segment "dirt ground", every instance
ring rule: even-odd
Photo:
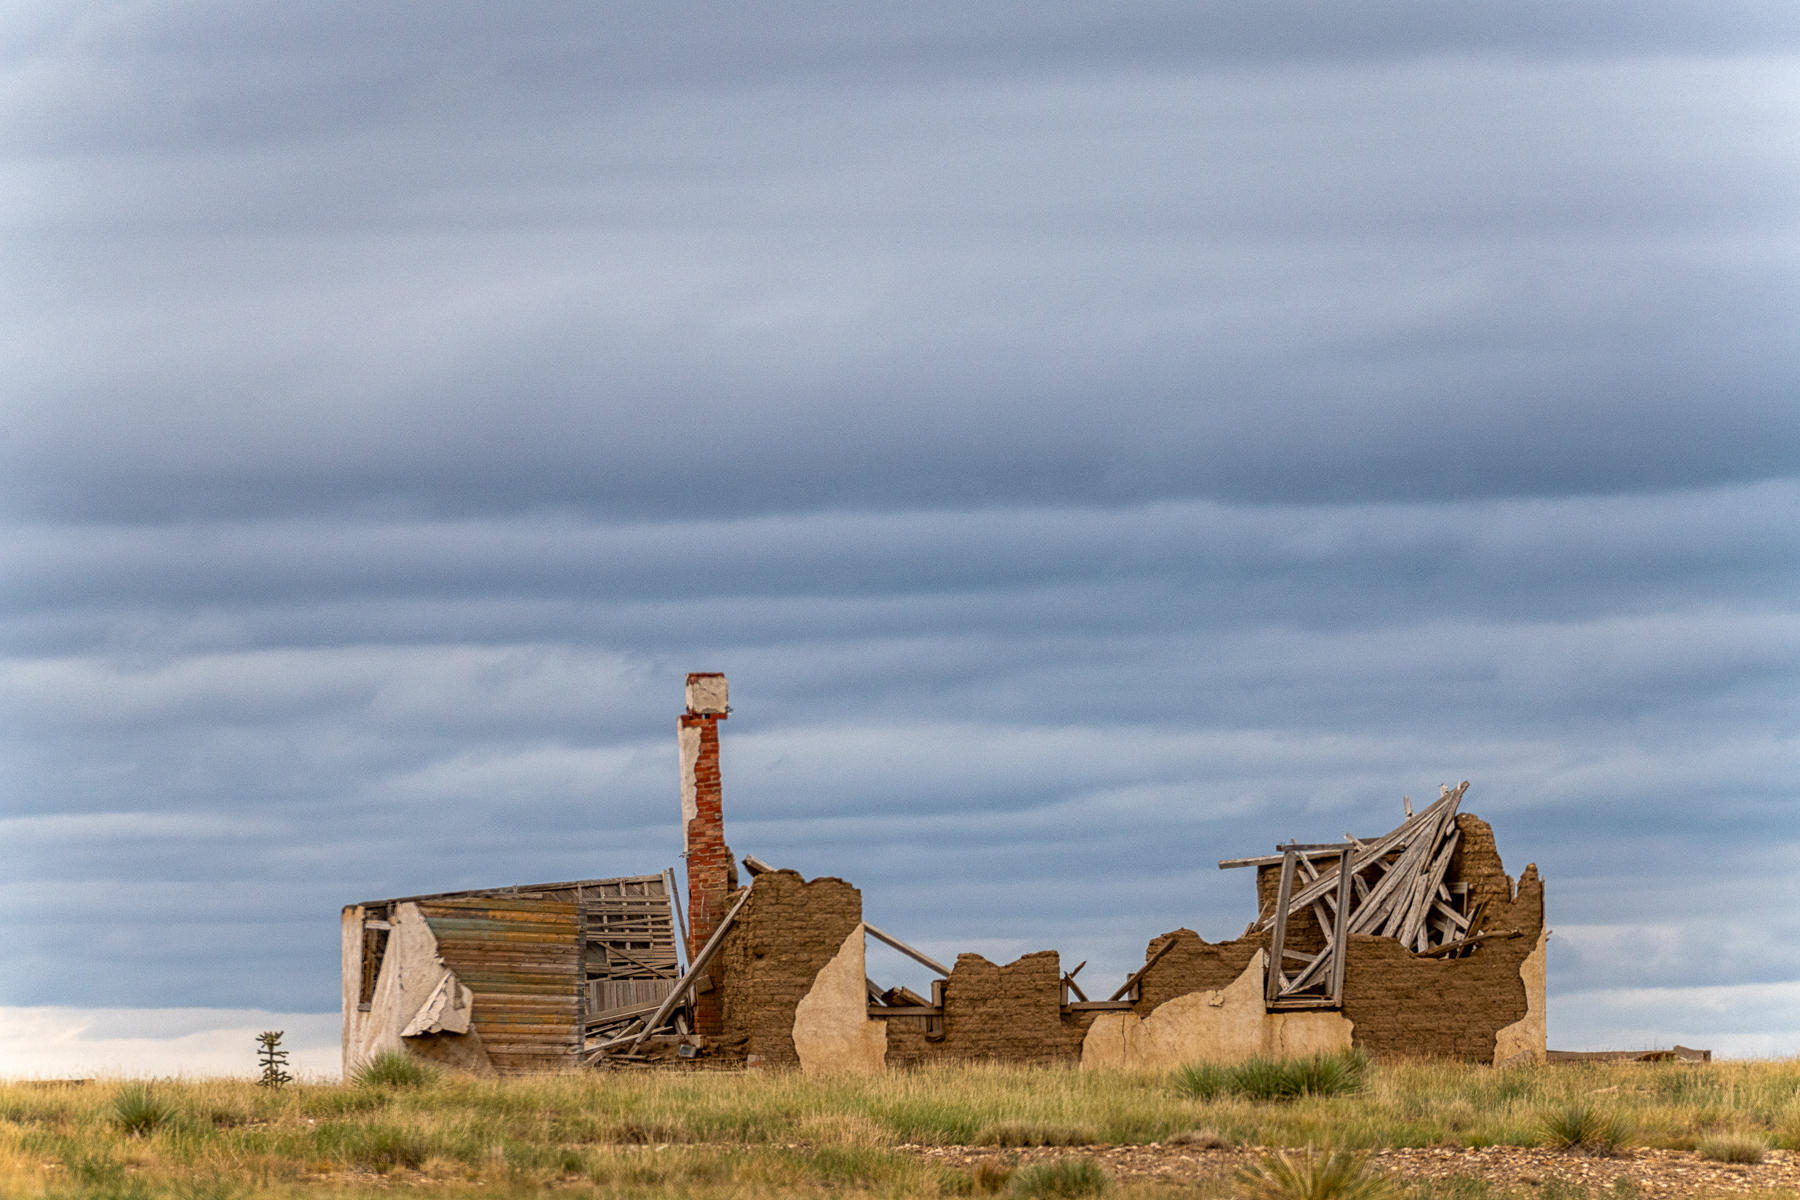
[[[1706,1161],[1689,1152],[1637,1149],[1608,1158],[1535,1148],[1498,1146],[1478,1149],[1429,1148],[1376,1151],[1369,1154],[1371,1164],[1404,1180],[1474,1178],[1499,1188],[1532,1189],[1554,1181],[1583,1188],[1596,1195],[1609,1191],[1646,1197],[1730,1196],[1775,1193],[1800,1194],[1800,1155],[1790,1151],[1770,1151],[1761,1163],[1744,1165]],[[1142,1146],[1109,1146],[1009,1149],[978,1147],[906,1146],[901,1149],[941,1164],[969,1167],[987,1158],[1000,1158],[1021,1164],[1071,1156],[1091,1157],[1118,1180],[1193,1184],[1230,1179],[1242,1164],[1259,1158],[1262,1151],[1242,1149],[1200,1149],[1188,1146],[1154,1144]]]

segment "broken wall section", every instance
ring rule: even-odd
[[[401,1052],[484,1073],[494,1069],[472,1025],[474,995],[443,959],[435,932],[417,903],[400,903],[382,907],[380,919],[372,916],[367,906],[347,906],[342,913],[343,1002],[342,1069],[345,1078],[382,1053]],[[378,964],[364,953],[370,920],[385,920],[387,925]]]
[[[1461,836],[1448,877],[1468,884],[1470,904],[1482,907],[1481,939],[1458,957],[1416,955],[1392,938],[1352,934],[1345,959],[1345,987],[1342,1008],[1322,1011],[1349,1024],[1349,1045],[1382,1058],[1430,1056],[1493,1063],[1521,1058],[1541,1060],[1545,1052],[1544,895],[1535,865],[1528,866],[1516,887],[1503,868],[1489,824],[1465,812],[1456,817]],[[1250,964],[1262,962],[1270,940],[1266,931],[1215,945],[1184,929],[1152,940],[1132,1017],[1163,1030],[1157,1037],[1132,1040],[1119,1017],[1097,1026],[1122,1049],[1094,1050],[1109,1060],[1125,1054],[1125,1065],[1166,1065],[1171,1048],[1184,1045],[1219,1062],[1313,1042],[1313,1034],[1296,1039],[1270,1025],[1224,1020],[1219,1012],[1198,1013],[1187,996],[1207,992],[1212,1009],[1263,1003],[1240,984]],[[1323,945],[1323,933],[1308,909],[1289,918],[1289,946],[1314,951]],[[1274,872],[1259,871],[1259,897],[1265,906],[1274,901]],[[1173,1015],[1184,1010],[1193,1033],[1175,1032]],[[1266,1014],[1269,1022],[1280,1018],[1314,1013]],[[1201,1025],[1217,1028],[1202,1037]]]
[[[1064,1013],[1061,961],[1054,950],[1024,955],[1009,965],[997,965],[976,954],[960,954],[943,986],[942,1037],[929,1036],[925,1017],[888,1017],[888,1065],[916,1065],[936,1061],[981,1060],[1040,1065],[1072,1065],[1080,1059],[1082,1039],[1092,1015]]]
[[[808,881],[792,870],[762,872],[752,880],[749,898],[728,929],[709,981],[719,1000],[721,1019],[718,1048],[723,1055],[742,1058],[748,1065],[802,1066],[795,1040],[797,1011],[824,971],[854,937],[856,947],[854,1015],[866,1021],[866,997],[860,960],[862,903],[860,891],[839,878],[825,877]],[[845,1019],[833,1011],[831,1021]]]

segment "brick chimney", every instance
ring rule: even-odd
[[[726,677],[716,673],[690,673],[686,680],[686,712],[680,717],[678,730],[689,913],[689,959],[705,945],[723,917],[736,884],[735,862],[723,836],[722,795],[718,725],[729,713]],[[720,992],[701,983],[695,998],[696,1033],[717,1034],[721,1025]]]

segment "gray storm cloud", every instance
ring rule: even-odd
[[[724,773],[734,847],[864,886],[871,912],[934,952],[1058,949],[1121,974],[1165,928],[1235,934],[1248,899],[1216,857],[1392,824],[1401,796],[1467,777],[1513,871],[1537,860],[1551,886],[1553,1037],[1603,1038],[1611,1008],[1639,1035],[1792,1053],[1795,917],[1744,913],[1744,892],[1786,888],[1794,852],[1800,658],[1800,296],[1793,254],[1800,195],[1800,16],[1790,4],[1509,5],[1504,11],[1400,2],[1358,7],[1137,5],[1128,18],[1011,6],[568,6],[18,5],[0,26],[0,820],[0,1003],[329,1011],[336,1003],[335,907],[368,896],[657,869],[676,858],[672,720],[685,670],[732,674]]]

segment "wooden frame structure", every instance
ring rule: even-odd
[[[1270,938],[1265,1003],[1270,1010],[1342,1007],[1347,938],[1356,933],[1392,937],[1417,954],[1448,957],[1467,951],[1479,938],[1480,911],[1465,912],[1467,888],[1447,876],[1462,835],[1455,817],[1468,784],[1466,780],[1455,789],[1443,788],[1439,800],[1414,815],[1407,800],[1408,820],[1384,836],[1364,841],[1347,835],[1344,843],[1281,845],[1276,855],[1222,860],[1221,869],[1247,867],[1279,869],[1275,895],[1246,932],[1268,931]],[[1324,941],[1321,949],[1301,950],[1290,944],[1290,931],[1296,915],[1310,910]]]

